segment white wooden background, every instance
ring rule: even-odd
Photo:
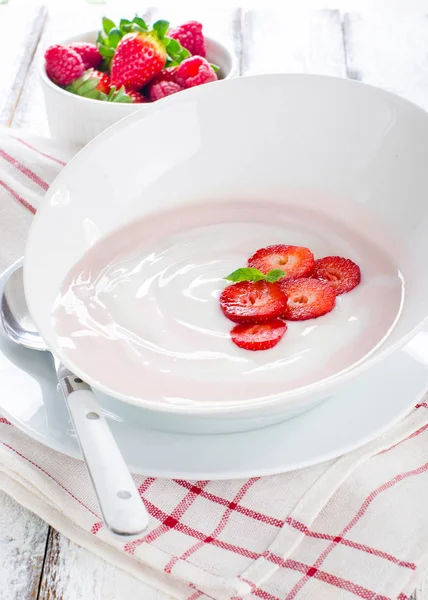
[[[383,87],[402,95],[428,109],[428,16],[421,11],[396,14],[392,12],[345,12],[341,10],[283,10],[207,9],[201,0],[198,7],[187,11],[169,4],[168,9],[150,8],[144,13],[149,19],[161,15],[174,23],[193,18],[203,21],[207,33],[226,42],[237,55],[242,75],[264,72],[309,72],[352,78]],[[69,541],[36,517],[0,493],[0,600],[130,600],[168,600],[168,596],[151,589]],[[48,133],[41,91],[37,79],[36,66],[46,45],[82,31],[98,28],[101,14],[126,17],[134,14],[136,5],[122,0],[121,7],[75,4],[70,0],[70,8],[47,8],[13,0],[9,5],[0,5],[0,124],[28,129],[43,135]],[[428,600],[428,581],[412,595],[412,600]]]

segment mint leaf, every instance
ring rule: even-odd
[[[104,32],[108,35],[111,30],[112,29],[116,27],[114,22],[106,17],[103,17],[102,20],[102,24]]]
[[[153,28],[157,33],[159,38],[162,39],[164,38],[169,28],[169,22],[164,20],[158,20],[153,24]]]
[[[218,71],[219,73],[220,67],[212,63],[210,63],[211,68],[212,68],[217,75]]]
[[[256,282],[265,279],[265,275],[260,271],[258,269],[246,267],[247,268],[242,268],[238,269],[230,274],[225,279],[233,282],[250,281]]]
[[[274,283],[278,281],[283,278],[286,274],[283,270],[279,269],[275,269],[270,271],[266,274],[255,268],[246,267],[238,269],[230,274],[224,279],[231,281],[235,283],[243,281],[250,281],[254,282],[264,280],[270,283]]]
[[[283,270],[279,269],[272,269],[274,270],[270,270],[266,275],[265,278],[267,282],[274,283],[278,281],[284,277],[286,273]]]

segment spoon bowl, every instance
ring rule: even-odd
[[[64,395],[89,474],[91,478],[105,524],[112,533],[128,540],[130,536],[139,536],[148,526],[148,516],[127,466],[91,389],[88,385],[65,367],[53,356],[59,383]],[[29,349],[50,352],[49,348],[40,335],[30,314],[25,297],[22,267],[18,267],[9,277],[5,284],[0,303],[0,316],[3,327],[8,337],[14,342]]]
[[[10,276],[5,285],[1,299],[0,312],[1,321],[4,329],[9,338],[16,343],[30,349],[42,351],[48,351],[48,347],[40,335],[32,318],[29,312],[23,289],[23,270],[20,266]]]

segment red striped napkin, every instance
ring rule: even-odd
[[[166,480],[136,476],[136,481],[151,518],[149,530],[142,538],[124,545],[111,537],[103,526],[91,486],[83,464],[53,451],[27,437],[4,419],[0,419],[0,488],[72,539],[141,579],[181,600],[213,599],[218,600],[258,599],[267,600],[290,600],[294,598],[333,599],[405,599],[428,570],[428,512],[425,507],[428,489],[428,405],[423,401],[412,413],[391,431],[368,445],[345,456],[320,465],[284,475],[221,482]],[[50,183],[73,153],[73,149],[57,148],[48,140],[25,136],[20,131],[0,130],[0,267],[5,267],[21,256],[31,218]]]

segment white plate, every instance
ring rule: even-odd
[[[265,475],[288,471],[316,464],[343,454],[362,445],[381,434],[411,410],[428,387],[428,332],[422,331],[405,347],[395,352],[370,371],[362,375],[345,389],[309,412],[280,424],[249,432],[229,434],[198,435],[171,433],[149,429],[145,422],[154,417],[142,409],[124,404],[106,396],[101,397],[104,411],[119,445],[132,471],[150,476],[192,479],[225,479]],[[63,398],[58,390],[51,356],[45,353],[27,350],[12,344],[0,330],[0,410],[6,418],[31,437],[51,448],[74,457],[81,457]],[[0,293],[7,273],[0,277]]]

